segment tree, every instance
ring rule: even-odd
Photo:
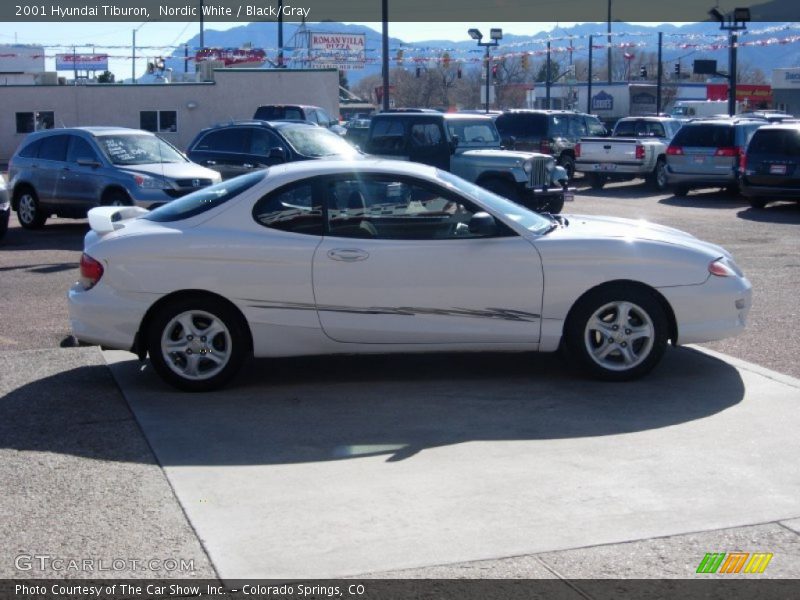
[[[349,84],[346,73],[344,70],[339,70],[339,86],[345,89],[349,89]]]
[[[107,70],[97,76],[97,83],[115,83],[115,75]]]

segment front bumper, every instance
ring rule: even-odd
[[[724,339],[738,335],[745,329],[747,316],[752,305],[752,286],[745,277],[718,277],[710,275],[708,280],[700,285],[667,287],[658,289],[669,303],[673,310],[677,326],[677,344],[703,343]]]

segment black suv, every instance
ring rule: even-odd
[[[741,190],[753,208],[761,209],[770,201],[782,199],[800,201],[800,124],[793,123],[763,126],[754,133],[740,161],[741,181]]]
[[[218,171],[226,179],[279,163],[321,158],[332,158],[355,159],[363,156],[359,151],[336,134],[312,124],[299,122],[271,122],[254,120],[235,122],[216,126],[202,130],[189,145],[187,154],[192,161]]]
[[[582,137],[606,136],[608,131],[597,116],[571,111],[554,110],[514,109],[505,111],[497,117],[495,122],[505,145],[517,149],[549,154],[557,158],[558,164],[564,167],[571,180],[575,170],[575,147]]]

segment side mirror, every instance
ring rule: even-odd
[[[485,212],[476,212],[471,218],[468,224],[468,227],[470,234],[481,236],[493,236],[497,231],[497,225],[493,216]]]
[[[268,158],[278,160],[282,162],[286,162],[286,150],[282,147],[271,147],[269,153]]]
[[[457,147],[460,141],[458,136],[456,135],[452,135],[452,137],[450,141],[450,154],[454,154]]]
[[[87,167],[98,168],[103,165],[97,161],[92,159],[84,158],[80,158],[76,161],[78,165]]]

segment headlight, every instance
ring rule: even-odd
[[[525,173],[529,175],[531,173],[533,169],[533,165],[532,161],[526,160],[523,164],[523,169]]]
[[[138,187],[145,189],[163,189],[172,187],[167,181],[161,178],[157,178],[144,175],[137,175],[139,174],[133,176]]]

